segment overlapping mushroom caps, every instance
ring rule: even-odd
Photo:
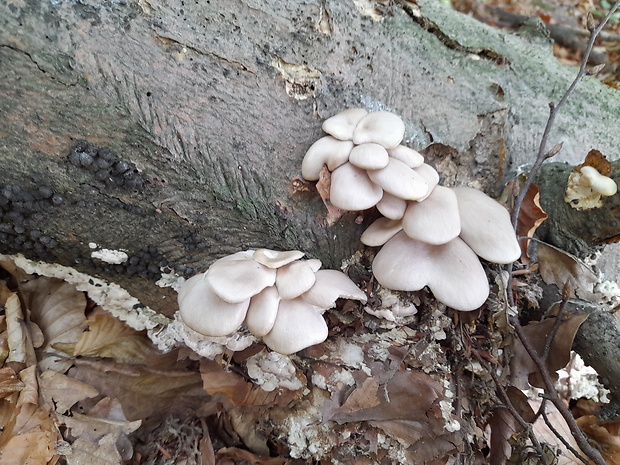
[[[266,345],[274,351],[287,355],[324,341],[329,333],[322,315],[324,311],[334,306],[338,298],[343,298],[366,301],[366,295],[342,272],[331,270],[320,270],[321,263],[318,259],[300,260],[305,253],[298,251],[279,252],[267,249],[258,249],[239,252],[216,261],[205,273],[191,277],[179,291],[179,312],[182,322],[193,330],[205,336],[214,337],[231,335],[244,326],[255,336],[262,337]]]
[[[424,165],[424,158],[417,152],[401,144],[405,131],[405,125],[397,115],[383,111],[369,113],[363,109],[357,108],[344,111],[328,119],[323,123],[322,128],[328,135],[315,142],[307,151],[302,162],[302,175],[306,180],[315,181],[319,179],[320,173],[325,165],[331,173],[330,192],[330,203],[343,210],[365,210],[383,202],[377,208],[394,209],[402,208],[406,200],[419,200],[426,196],[433,181],[427,178],[429,174],[428,166]]]
[[[346,210],[362,210],[375,206],[384,217],[378,219],[362,234],[361,241],[368,246],[383,246],[374,259],[373,273],[380,284],[392,290],[415,291],[428,286],[439,301],[457,310],[474,310],[484,303],[489,293],[488,281],[478,257],[497,263],[511,263],[519,258],[520,250],[508,213],[504,207],[480,191],[469,187],[448,188],[438,185],[439,175],[418,152],[400,144],[404,135],[404,124],[397,116],[387,112],[368,113],[362,109],[350,109],[327,119],[323,124],[323,130],[329,134],[315,143],[307,152],[302,163],[302,176],[309,180],[317,180],[324,164],[331,172],[330,202],[337,207]]]

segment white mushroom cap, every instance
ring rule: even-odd
[[[278,251],[267,249],[257,249],[252,256],[253,260],[269,268],[278,268],[301,258],[306,254],[300,251]]]
[[[390,156],[401,161],[411,168],[416,168],[420,166],[424,163],[424,157],[418,152],[410,148],[403,145],[399,145],[395,148],[388,150],[389,157]]]
[[[451,189],[441,186],[436,186],[430,195],[423,202],[410,202],[402,219],[402,228],[409,237],[413,239],[435,245],[444,244],[452,240],[458,236],[461,229],[458,204],[455,193]]]
[[[405,125],[399,116],[389,112],[381,111],[370,113],[362,118],[359,122],[354,131],[352,140],[356,145],[373,142],[379,144],[388,149],[397,147],[403,139],[405,131]]]
[[[271,286],[275,283],[276,275],[276,270],[264,266],[257,262],[251,258],[233,259],[230,257],[226,257],[213,263],[205,274],[206,281],[214,292],[223,300],[230,303],[239,303],[248,300],[266,287]]]
[[[414,169],[417,174],[421,175],[426,182],[428,186],[428,191],[426,195],[420,199],[416,199],[421,202],[425,200],[432,192],[434,188],[438,185],[439,181],[439,176],[436,170],[429,165],[425,163]]]
[[[372,223],[362,234],[360,238],[361,242],[366,245],[371,247],[375,247],[383,245],[395,235],[403,229],[400,220],[393,220],[382,217]]]
[[[489,285],[483,268],[474,252],[459,238],[442,245],[432,245],[411,239],[402,230],[384,245],[373,261],[373,274],[381,285],[391,290],[412,291],[419,290],[427,285],[438,300],[453,309],[465,311],[475,310],[485,302],[489,293]]]
[[[368,114],[367,110],[360,108],[352,108],[341,112],[325,120],[322,125],[323,131],[340,140],[352,140],[354,129],[362,118]]]
[[[353,165],[363,169],[379,169],[387,166],[389,159],[388,153],[384,147],[378,144],[372,143],[366,143],[364,144],[354,146],[349,156],[349,162]]]
[[[382,189],[371,181],[366,171],[354,166],[349,163],[346,163],[332,172],[331,176],[330,201],[332,205],[343,210],[354,211],[365,210],[374,206],[381,198],[383,194]]]
[[[271,286],[266,288],[258,294],[253,297],[250,302],[245,319],[245,324],[250,332],[256,336],[261,337],[270,332],[274,325],[278,310],[280,299],[279,293],[275,286]]]
[[[217,296],[206,281],[203,273],[189,279],[181,288],[178,295],[179,313],[182,320],[189,328],[203,335],[214,337],[225,336],[233,333],[241,326],[245,318],[250,301],[249,299],[239,303],[228,303]]]
[[[385,191],[397,197],[407,200],[417,200],[425,196],[428,192],[429,187],[427,183],[421,175],[416,172],[417,168],[415,170],[410,168],[402,162],[396,159],[390,157],[388,165],[382,169],[374,170],[368,170],[368,175],[372,181],[379,186]]]
[[[298,298],[298,299],[280,301],[276,319],[272,330],[262,338],[264,343],[273,350],[281,354],[288,355],[324,341],[328,335],[328,328],[322,316],[322,310]]]
[[[282,299],[292,299],[298,297],[310,289],[314,284],[316,280],[315,273],[311,265],[306,261],[295,261],[279,268],[276,275],[276,287]]]
[[[302,177],[309,181],[316,181],[320,178],[320,173],[324,165],[327,165],[329,170],[332,171],[347,161],[350,153],[354,145],[351,141],[342,141],[329,136],[325,136],[317,141],[309,148],[304,157],[302,163]]]
[[[316,281],[313,287],[307,292],[300,297],[308,303],[322,309],[332,308],[336,304],[336,300],[339,298],[358,300],[365,302],[367,299],[366,294],[361,290],[342,272],[335,270],[319,270],[316,274]]]
[[[387,218],[394,220],[397,220],[402,218],[404,214],[407,207],[407,201],[398,197],[392,195],[384,191],[381,200],[375,205],[381,214]]]
[[[457,187],[452,189],[457,197],[459,211],[461,222],[461,231],[460,236],[478,256],[493,263],[504,264],[511,263],[521,257],[521,251],[507,210],[500,204],[479,190],[468,187]]]
[[[580,170],[583,179],[582,184],[592,188],[592,190],[603,196],[613,196],[617,191],[617,184],[610,178],[601,174],[593,166],[583,166]]]

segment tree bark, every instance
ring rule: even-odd
[[[493,194],[511,170],[530,161],[542,132],[550,101],[557,100],[575,74],[575,69],[555,61],[545,35],[505,34],[429,1],[390,4],[326,1],[300,2],[139,2],[4,2],[0,5],[1,125],[3,171],[0,252],[66,265],[119,284],[155,310],[170,316],[175,309],[174,293],[155,284],[164,270],[187,276],[206,268],[214,259],[237,250],[258,247],[302,250],[332,268],[361,247],[358,238],[367,222],[351,213],[332,226],[325,223],[325,210],[312,185],[306,193],[293,187],[304,152],[320,135],[321,120],[352,105],[397,112],[407,123],[406,143],[425,152],[430,163],[437,167],[446,185],[471,184]],[[587,77],[557,121],[551,140],[564,142],[563,157],[577,163],[591,147],[610,153],[618,144],[618,132],[609,130],[620,111],[618,93]],[[90,256],[100,248],[126,252],[128,261],[113,265]],[[94,158],[71,154],[81,140],[80,151]]]

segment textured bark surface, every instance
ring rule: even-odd
[[[320,136],[320,121],[345,108],[354,106],[395,111],[407,122],[407,142],[414,148],[423,149],[447,185],[470,184],[494,194],[506,172],[531,160],[546,120],[549,101],[559,99],[576,72],[553,59],[547,38],[531,30],[505,35],[430,1],[396,3],[387,7],[372,3],[329,1],[291,2],[191,2],[176,0],[94,2],[10,0],[0,3],[0,124],[3,204],[0,251],[67,265],[120,284],[150,307],[169,315],[175,310],[174,293],[155,285],[163,263],[182,275],[205,269],[213,259],[240,249],[262,246],[283,249],[299,249],[333,267],[360,247],[358,238],[363,227],[351,213],[329,228],[324,221],[325,210],[312,185],[307,193],[291,190],[305,150]],[[557,121],[551,141],[564,141],[563,158],[578,163],[592,146],[612,155],[618,146],[619,131],[610,131],[620,111],[619,93],[587,77]],[[96,172],[68,157],[80,139],[90,143],[83,150],[108,149],[113,152],[111,174]],[[90,245],[127,252],[130,260],[118,266],[92,259]],[[120,163],[134,164],[138,171],[130,176],[112,171]]]

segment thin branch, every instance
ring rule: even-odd
[[[548,400],[552,402],[566,422],[577,444],[582,451],[587,456],[597,465],[606,465],[605,461],[598,450],[591,446],[571,413],[563,403],[558,394],[545,363],[536,351],[536,350],[525,334],[517,318],[513,318],[511,322],[519,339],[539,370],[542,379],[545,385],[545,390],[548,397]]]
[[[568,282],[566,282],[563,289],[562,294],[562,300],[559,307],[557,314],[556,314],[554,323],[550,331],[545,340],[544,350],[543,351],[542,360],[546,363],[550,352],[552,343],[562,321],[562,316],[567,304],[570,294],[571,289]]]
[[[575,448],[571,446],[568,442],[556,429],[549,419],[546,412],[542,410],[542,417],[546,425],[549,429],[562,443],[566,448],[568,450],[577,458],[585,464],[588,465],[589,463]]]

